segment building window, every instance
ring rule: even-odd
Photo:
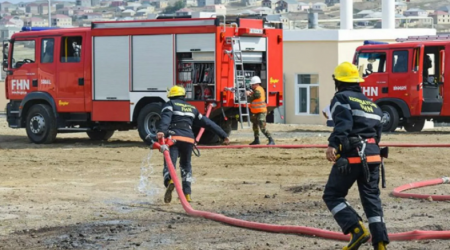
[[[319,78],[318,74],[298,74],[296,77],[296,88],[295,92],[296,106],[296,111],[295,109],[296,114],[305,115],[319,115]]]

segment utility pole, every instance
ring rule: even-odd
[[[51,0],[48,0],[48,26],[51,27],[52,27],[51,20]]]

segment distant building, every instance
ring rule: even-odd
[[[198,0],[198,7],[206,7],[204,6],[214,5],[215,3],[215,1],[213,0]]]
[[[12,7],[15,6],[11,3],[6,1],[1,3],[0,4],[0,11],[12,12],[10,11],[12,11]]]
[[[52,26],[64,27],[68,27],[72,26],[72,18],[68,16],[60,14],[55,14],[57,15],[52,16],[51,21],[52,19]]]
[[[434,25],[435,24],[439,25],[442,24],[450,24],[450,14],[444,11],[443,11],[437,10],[439,11],[435,11],[435,13],[428,15],[433,18]]]
[[[39,27],[48,26],[48,21],[49,20],[36,17],[32,17],[30,18],[26,18],[24,21],[24,26],[29,27]]]
[[[428,16],[428,15],[427,11],[419,9],[413,8],[415,9],[410,9],[403,12],[403,15],[407,17],[412,16],[424,17]]]
[[[298,5],[298,10],[301,11],[306,11],[311,8],[309,4],[303,2],[299,2]]]
[[[76,6],[87,7],[91,7],[91,0],[76,0]]]
[[[328,9],[328,8],[327,4],[321,2],[313,4],[312,9],[316,11],[327,11]]]
[[[198,4],[197,0],[184,0],[184,3],[186,7],[197,7],[198,5]]]
[[[298,10],[298,2],[295,0],[279,0],[276,4],[275,10],[279,13],[284,12],[297,12]]]
[[[39,14],[39,5],[35,3],[29,3],[26,7],[26,12],[29,13],[37,15]]]

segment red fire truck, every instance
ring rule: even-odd
[[[34,143],[52,143],[58,133],[86,132],[90,139],[105,140],[111,137],[115,131],[137,129],[141,138],[154,133],[160,117],[161,106],[167,99],[166,90],[176,84],[186,87],[188,101],[204,113],[212,105],[211,118],[229,133],[237,127],[238,119],[246,115],[247,103],[239,97],[245,90],[243,83],[254,75],[260,76],[267,95],[268,110],[272,110],[283,103],[282,60],[282,27],[271,27],[263,20],[239,18],[231,22],[226,18],[190,18],[111,22],[93,22],[90,28],[29,28],[15,34],[5,44],[3,69],[7,74],[6,80],[7,120],[10,128],[25,128],[30,141]],[[218,139],[206,129],[202,142],[212,142]]]
[[[383,111],[384,132],[393,131],[399,127],[404,127],[407,132],[417,132],[422,130],[426,120],[432,120],[438,122],[450,122],[450,88],[446,87],[444,79],[450,79],[449,72],[445,72],[445,65],[450,65],[447,61],[450,57],[445,55],[450,52],[450,36],[412,36],[404,39],[397,39],[397,43],[390,44],[377,42],[366,41],[364,45],[357,48],[354,58],[354,64],[358,66],[365,81],[362,85],[363,93],[377,103]]]

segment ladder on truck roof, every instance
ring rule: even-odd
[[[242,129],[250,127],[250,115],[246,93],[246,88],[244,67],[242,54],[240,41],[240,37],[226,37],[226,43],[231,45],[231,51],[227,51],[228,54],[232,54],[233,61],[234,65],[234,89],[235,103],[239,104],[238,110],[239,108],[239,117]],[[244,117],[247,117],[247,121],[248,127],[244,127]]]
[[[450,35],[425,35],[423,36],[408,36],[408,38],[397,38],[396,41],[399,42],[418,41],[431,41],[446,40],[450,40]]]

